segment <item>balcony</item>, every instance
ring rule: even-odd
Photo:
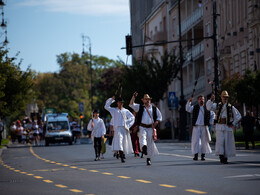
[[[153,41],[156,42],[162,42],[167,41],[167,35],[166,31],[160,31],[156,33],[153,37]]]
[[[185,67],[188,63],[190,60],[191,62],[191,56],[194,59],[196,59],[203,55],[204,55],[204,44],[202,40],[201,42],[196,45],[190,50],[186,53],[185,58],[186,60],[183,66]]]
[[[188,30],[195,26],[196,25],[202,20],[203,16],[203,10],[204,9],[200,8],[196,10],[188,17],[183,22],[182,20],[181,27],[181,33],[182,35],[188,32]],[[177,27],[177,35],[179,35],[179,30]]]

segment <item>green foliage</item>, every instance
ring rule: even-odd
[[[138,97],[143,97],[143,94],[148,94],[153,98],[153,102],[158,102],[163,99],[164,93],[167,92],[170,82],[177,76],[179,69],[179,65],[176,61],[176,57],[166,52],[161,58],[161,64],[156,58],[152,57],[151,60],[145,59],[143,63],[138,62],[134,62],[133,66],[128,66],[124,76],[123,85],[124,90],[123,91],[123,97],[126,97],[130,99],[135,91],[139,92],[140,96]]]
[[[17,65],[13,62],[15,58],[6,58],[8,52],[0,48],[0,114],[3,118],[7,117],[11,117],[11,120],[17,117],[24,112],[26,106],[33,98],[33,92],[31,89],[33,85],[33,81],[35,74],[28,66],[27,71],[20,71],[20,64]]]

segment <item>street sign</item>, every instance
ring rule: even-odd
[[[79,112],[83,113],[84,109],[84,103],[80,102],[79,105]]]
[[[168,93],[168,107],[171,109],[178,109],[178,98],[176,97],[176,93],[171,91]]]

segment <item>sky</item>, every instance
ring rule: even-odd
[[[83,49],[82,44],[82,34],[90,38],[85,40],[85,51],[89,52],[89,41],[91,44],[91,51],[92,55],[104,56],[116,60],[120,57],[125,63],[127,58],[125,50],[120,48],[125,47],[125,36],[130,34],[130,21],[129,0],[3,0],[7,4],[4,7],[4,17],[7,22],[7,36],[9,43],[7,47],[9,50],[8,57],[13,57],[18,53],[16,63],[22,60],[21,69],[26,70],[28,66],[37,72],[59,72],[59,66],[56,61],[56,56],[66,52],[71,53],[76,53],[81,54]]]

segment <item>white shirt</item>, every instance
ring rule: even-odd
[[[125,127],[127,129],[128,129],[134,124],[135,118],[133,114],[127,109],[123,108],[121,110],[118,108],[113,108],[109,106],[116,100],[114,100],[111,98],[110,98],[106,101],[105,108],[105,109],[109,111],[112,116],[112,118],[111,122],[115,128],[116,127],[122,126]]]
[[[152,124],[152,122],[154,123],[155,121],[153,119],[153,112],[152,105],[150,105],[150,106],[146,111],[145,107],[143,113],[141,123],[148,125]],[[140,107],[140,104],[133,103],[133,105],[128,105],[136,112],[138,112]],[[161,113],[157,107],[156,108],[157,118],[156,120],[158,121],[162,121],[162,117]],[[147,112],[148,109],[149,114]],[[152,117],[152,121],[151,123],[151,119]],[[148,115],[150,114],[150,116]]]
[[[204,106],[200,106],[199,114],[196,122],[195,125],[200,125],[204,126],[205,125],[204,122]],[[188,101],[186,105],[186,111],[190,113],[192,113],[194,108],[194,106],[190,104],[192,103]],[[215,113],[212,111],[210,111],[210,119],[209,123],[212,124],[214,123]]]
[[[232,124],[234,125],[240,121],[241,117],[241,115],[237,109],[233,106],[232,107],[233,119],[234,119]],[[210,100],[208,100],[206,104],[206,106],[208,110],[212,110],[216,112],[217,107],[217,103],[214,103]],[[215,128],[217,129],[215,130],[225,130],[232,131],[232,128],[227,126],[228,125],[223,124],[219,124],[217,123]],[[222,109],[220,113],[220,118],[227,118],[226,104],[225,103],[222,107]]]
[[[97,119],[94,118],[89,121],[87,129],[90,131],[92,131],[92,136],[97,137],[101,137],[105,135],[106,131],[106,129],[104,123],[102,119],[98,117]],[[91,126],[92,122],[92,121],[93,119],[94,125],[93,129]]]

